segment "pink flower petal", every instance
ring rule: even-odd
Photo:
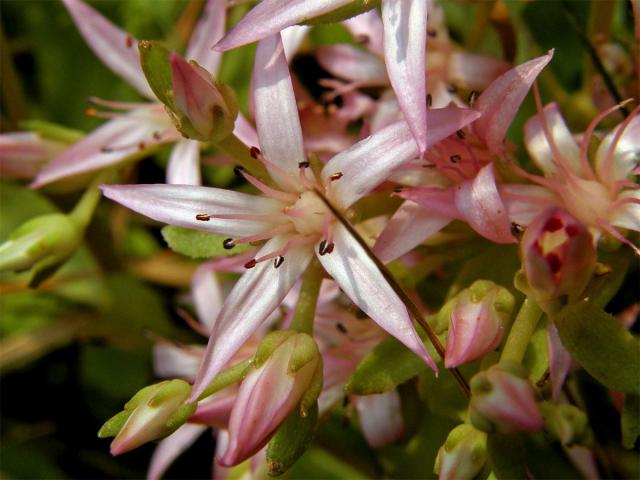
[[[307,266],[312,256],[312,251],[307,245],[290,249],[281,265],[277,270],[271,261],[262,262],[244,273],[227,297],[215,323],[198,375],[195,381],[191,398],[196,399],[211,381],[260,325],[277,307]],[[288,238],[281,236],[269,240],[258,253],[256,257],[268,254],[283,246]]]
[[[546,135],[540,115],[536,115],[527,121],[525,128],[525,145],[530,155],[538,167],[547,175],[558,171],[558,162],[578,176],[583,176],[580,158],[580,150],[564,121],[556,103],[550,103],[544,107],[543,111],[546,124],[553,143],[559,154],[559,158],[555,158],[554,152]]]
[[[612,184],[617,181],[626,179],[637,166],[640,153],[640,114],[635,114],[619,138],[612,153],[610,149],[621,125],[619,125],[606,135],[600,144],[595,156],[595,167],[599,178],[608,184]],[[607,159],[611,153],[611,159]]]
[[[634,202],[624,203],[615,208],[611,214],[610,223],[614,226],[630,229],[636,231],[640,231],[640,202],[640,190],[636,189],[630,189],[624,191],[618,196],[618,200],[629,199],[634,199]]]
[[[480,170],[475,179],[466,181],[455,188],[455,204],[459,212],[474,230],[486,238],[497,243],[515,243],[516,241],[511,232],[511,228],[507,210],[498,192],[492,164],[488,164]]]
[[[147,475],[147,480],[160,480],[164,474],[177,457],[189,448],[208,427],[202,425],[192,424],[185,424],[169,436],[161,441],[156,448],[152,456]]]
[[[438,371],[436,364],[431,358],[416,331],[408,314],[406,307],[384,278],[382,274],[371,259],[345,228],[341,224],[334,227],[333,238],[335,245],[333,252],[318,257],[323,266],[350,299],[377,324],[408,347],[412,351],[426,362],[434,371]]]
[[[223,296],[220,284],[217,279],[215,272],[215,262],[209,262],[203,264],[197,268],[192,278],[191,287],[191,293],[193,298],[198,320],[210,332],[214,325],[216,319],[223,304]]]
[[[352,0],[263,0],[250,11],[213,49],[220,51],[225,51],[260,40],[279,32],[289,26],[297,24],[329,12],[349,3]]]
[[[408,201],[403,203],[391,218],[383,231],[378,238],[374,247],[374,252],[383,263],[387,263],[400,257],[414,248],[428,238],[442,229],[451,221],[450,217],[444,216],[415,203]]]
[[[55,182],[91,172],[118,164],[130,156],[139,152],[141,146],[146,147],[170,141],[178,136],[177,131],[161,137],[157,134],[167,131],[168,119],[160,109],[146,107],[137,109],[124,116],[110,120],[64,151],[50,162],[38,175],[31,186],[37,188]],[[162,113],[162,117],[158,117],[158,113]]]
[[[257,234],[274,226],[271,222],[259,220],[235,219],[220,219],[212,218],[208,221],[198,221],[195,215],[202,214],[212,215],[219,214],[268,214],[276,212],[284,208],[281,201],[228,190],[207,187],[180,185],[150,184],[140,184],[138,185],[105,185],[101,187],[105,196],[137,212],[163,223],[234,237]]]
[[[226,12],[226,0],[208,0],[192,33],[185,55],[186,60],[194,60],[213,75],[216,75],[222,58],[222,54],[218,52],[212,51],[211,46],[221,40],[224,35],[225,30]]]
[[[155,96],[151,90],[141,68],[137,44],[137,40],[118,28],[94,9],[80,0],[63,0],[77,27],[88,45],[103,63],[115,73],[121,77],[147,98],[155,99]]]
[[[482,112],[482,117],[475,122],[474,129],[477,135],[484,140],[489,149],[495,152],[501,152],[503,142],[509,127],[528,91],[540,72],[549,62],[553,56],[553,51],[513,68],[496,79],[480,96],[473,107]]]
[[[281,37],[287,61],[290,63],[297,52],[301,44],[308,33],[311,27],[299,25],[294,25],[284,29],[281,33]]]
[[[344,21],[343,24],[352,35],[356,41],[366,47],[367,49],[381,57],[383,56],[383,39],[384,33],[382,21],[376,9],[373,9]]]
[[[342,172],[343,176],[331,184],[333,195],[342,208],[347,208],[391,175],[394,169],[407,161],[417,157],[420,152],[405,121],[401,121],[388,126],[354,145],[347,150],[333,157],[322,170],[322,175],[325,180],[334,173]],[[448,108],[435,110],[429,113],[434,125],[429,131],[427,146],[432,145],[453,133],[478,117],[478,112],[469,109]]]
[[[7,179],[13,178],[30,179],[36,176],[41,169],[51,158],[65,150],[66,146],[65,144],[44,139],[34,132],[12,132],[0,134],[0,177]]]
[[[338,78],[355,82],[362,86],[369,86],[388,85],[389,81],[384,63],[382,59],[373,54],[355,46],[347,44],[336,44],[327,46],[319,47],[317,51],[317,59],[320,65],[331,74]]]
[[[427,123],[425,59],[427,20],[427,0],[382,0],[382,19],[384,26],[384,51],[385,61],[391,83],[396,94],[402,111],[421,152],[425,151],[427,147]]]
[[[177,142],[172,150],[167,167],[166,180],[168,184],[201,185],[200,160],[200,143],[197,141],[184,139]]]
[[[154,373],[157,377],[173,379],[174,378],[180,378],[190,382],[195,378],[204,350],[199,346],[181,347],[165,341],[162,341],[155,344],[153,348],[153,365]]]
[[[572,357],[561,342],[557,329],[553,323],[549,321],[548,330],[547,343],[549,359],[549,367],[552,390],[552,397],[554,401],[557,401],[567,376],[572,365]]]
[[[540,214],[548,208],[558,203],[558,199],[555,194],[542,186],[522,184],[501,184],[499,187],[500,194],[507,208],[510,221],[522,226],[527,226]]]
[[[453,188],[427,187],[419,187],[404,190],[398,193],[400,197],[418,204],[434,213],[445,217],[450,220],[455,219],[461,219],[461,216],[455,204],[455,193]]]
[[[356,401],[356,407],[358,412],[361,428],[367,442],[372,448],[378,448],[398,440],[402,435],[404,431],[404,423],[402,415],[401,403],[399,393],[395,389],[383,394],[358,397]]]
[[[253,127],[242,113],[238,113],[234,127],[233,134],[242,142],[249,147],[255,146],[256,148],[259,144],[259,141],[257,133]]]
[[[305,161],[302,134],[296,101],[280,35],[278,34],[261,41],[258,45],[254,67],[253,86],[253,96],[257,129],[260,140],[260,147],[266,159],[297,178],[299,174],[299,163]],[[267,166],[272,177],[281,184],[287,185],[286,181],[281,179],[282,174],[274,168]]]

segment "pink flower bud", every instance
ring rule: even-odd
[[[319,392],[316,383],[321,380],[322,368],[321,358],[314,340],[307,334],[294,334],[273,336],[284,332],[274,332],[272,338],[266,337],[262,344],[274,348],[264,363],[255,366],[242,382],[229,420],[228,439],[225,451],[217,459],[220,464],[226,467],[236,465],[254,454],[261,449],[294,409],[301,405],[304,396],[311,390]],[[261,356],[262,345],[256,356],[257,361]],[[273,345],[273,338],[280,342]]]
[[[30,179],[35,177],[46,163],[65,149],[66,145],[63,143],[45,139],[36,133],[30,132],[15,132],[11,133],[5,133],[0,135],[0,177],[7,179]]]
[[[225,86],[214,82],[209,73],[194,62],[188,62],[176,54],[170,54],[170,60],[173,78],[173,104],[172,113],[177,127],[183,135],[196,140],[205,141],[219,140],[231,134],[238,111],[233,92]]]
[[[582,292],[590,279],[596,263],[596,252],[592,237],[586,226],[564,211],[554,208],[546,211],[539,215],[528,228],[521,243],[523,266],[531,295],[542,304],[566,295],[573,299]]]
[[[438,452],[434,469],[438,476],[439,480],[450,480],[473,479],[480,473],[487,459],[487,449],[486,444],[487,436],[485,432],[479,431],[469,424],[461,424],[454,428],[449,434],[444,444]]]
[[[457,302],[450,317],[449,330],[445,360],[445,368],[451,368],[472,361],[495,349],[499,344],[502,337],[504,324],[512,313],[514,300],[512,295],[506,290],[490,282],[480,281],[458,295]],[[481,288],[483,292],[477,292]]]
[[[501,363],[475,375],[470,382],[471,392],[470,413],[472,422],[476,428],[489,432],[496,429],[502,432],[527,431],[533,432],[541,429],[543,425],[543,419],[537,404],[533,388],[526,376],[526,372],[518,365]]]
[[[151,385],[142,389],[125,405],[124,410],[107,421],[97,434],[100,438],[115,436],[111,446],[111,455],[118,455],[134,449],[143,444],[169,435],[186,422],[196,408],[195,404],[185,403],[191,392],[191,386],[183,380],[170,380]]]

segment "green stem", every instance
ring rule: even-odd
[[[526,298],[516,318],[510,331],[499,361],[512,361],[520,364],[523,359],[531,338],[542,315],[542,311],[538,305],[532,299]]]
[[[588,38],[593,42],[600,44],[609,39],[615,6],[614,0],[592,0],[590,4],[590,8],[588,28]],[[591,80],[594,73],[594,69],[589,57],[590,56],[585,54],[583,74],[583,88],[588,89],[591,84]]]
[[[465,46],[468,51],[477,51],[481,45],[495,0],[487,1],[481,2],[476,6],[475,19],[470,32],[465,41]]]
[[[68,215],[75,224],[84,229],[88,226],[92,218],[102,193],[98,186],[104,182],[109,174],[105,172],[97,177],[83,194],[81,198],[72,211]]]
[[[290,328],[301,333],[306,333],[312,336],[317,301],[320,288],[322,281],[322,269],[318,260],[313,258],[303,277],[302,283],[298,300]]]
[[[233,158],[233,160],[246,169],[247,169],[250,174],[259,179],[264,180],[270,178],[263,164],[255,158],[251,157],[249,149],[234,135],[232,134],[227,137],[217,142],[216,146]]]

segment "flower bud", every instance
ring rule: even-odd
[[[209,73],[195,62],[188,62],[176,54],[170,54],[173,90],[173,104],[170,110],[177,128],[186,137],[202,141],[215,141],[223,139],[232,133],[238,112],[237,105],[233,91],[223,84],[214,81]]]
[[[504,327],[512,313],[514,305],[514,298],[507,290],[488,281],[477,281],[470,288],[466,289],[456,296],[456,303],[450,316],[449,330],[445,360],[445,368],[453,368],[472,361],[495,349],[501,341]]]
[[[535,219],[526,231],[521,244],[523,267],[527,283],[525,290],[544,308],[551,302],[567,294],[570,300],[575,298],[582,292],[589,281],[596,264],[596,252],[592,237],[586,226],[564,211],[554,208],[545,211]]]
[[[4,179],[31,179],[35,177],[46,163],[55,156],[62,152],[66,147],[64,143],[46,139],[34,132],[13,132],[9,133],[0,134],[0,176]]]
[[[67,215],[59,213],[40,215],[28,221],[15,230],[4,243],[0,245],[0,271],[15,271],[32,270],[32,284],[38,282],[38,277],[56,268],[73,253],[81,241],[84,230]]]
[[[187,421],[196,409],[196,404],[189,404],[185,403],[191,392],[191,386],[183,380],[168,380],[143,388],[124,406],[124,410],[120,412],[106,422],[97,434],[101,438],[116,436],[111,445],[111,455],[117,455],[134,449],[147,442],[168,436]]]
[[[527,377],[526,372],[520,365],[502,363],[492,366],[488,370],[480,372],[473,377],[470,383],[471,390],[470,417],[473,424],[478,429],[488,432],[495,430],[505,433],[520,431],[536,432],[543,427],[543,420],[535,398],[534,390]]]
[[[439,480],[456,480],[473,479],[482,469],[487,459],[487,449],[486,445],[487,437],[486,433],[479,431],[469,424],[461,424],[454,428],[449,434],[444,444],[439,450],[436,459],[434,470],[438,475]]]
[[[310,408],[314,405],[322,387],[322,362],[317,346],[310,335],[290,331],[278,331],[265,337],[254,359],[254,365],[240,385],[236,401],[231,413],[228,430],[229,436],[225,451],[217,459],[222,466],[233,466],[253,455],[267,443],[276,430],[296,408],[300,408],[300,415],[305,416]]]
[[[553,404],[549,402],[541,402],[540,407],[544,420],[546,430],[565,447],[570,447],[575,445],[590,446],[593,438],[585,412],[574,406],[569,404]]]

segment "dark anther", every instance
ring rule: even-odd
[[[335,244],[331,242],[327,245],[325,252],[327,254],[329,254],[333,252]]]
[[[432,98],[431,94],[427,94],[426,99],[426,103],[427,107],[431,107],[432,103]]]
[[[459,139],[464,139],[465,137],[466,136],[464,131],[462,130],[458,130],[457,129],[456,134]]]
[[[332,252],[334,248],[334,244],[331,242],[327,242],[326,240],[322,240],[319,245],[319,255],[321,256],[332,253]]]
[[[211,217],[207,214],[198,214],[194,217],[199,221],[209,221]]]
[[[427,35],[432,38],[437,36],[437,32],[436,30],[428,29],[427,31]]]
[[[330,181],[335,181],[340,179],[341,177],[342,179],[343,173],[341,172],[337,172],[330,175],[329,178]]]
[[[249,269],[255,267],[257,263],[255,259],[252,259],[244,264],[244,268]]]
[[[250,156],[255,159],[262,154],[258,147],[253,146],[251,147],[250,148]]]
[[[355,41],[360,44],[365,45],[369,43],[370,39],[369,35],[363,34],[361,34],[354,37]]]
[[[127,48],[131,48],[133,45],[133,39],[132,37],[127,35],[125,39],[125,44]]]
[[[402,192],[404,188],[401,186],[398,186],[394,187],[393,191],[396,193],[398,193]]]
[[[447,87],[447,91],[450,93],[455,93],[457,91],[457,87],[454,85],[448,85]]]
[[[457,155],[452,155],[450,158],[450,160],[452,163],[456,163],[461,160],[461,159],[460,155],[459,155],[455,154]]]
[[[476,90],[472,90],[469,95],[468,100],[469,105],[472,107],[475,102],[478,96],[478,92]]]
[[[234,248],[235,247],[235,243],[232,238],[227,238],[223,240],[222,245],[223,243],[223,248],[229,250]]]
[[[238,165],[236,166],[235,166],[233,170],[235,175],[239,177],[244,178],[242,174],[245,170],[243,166]]]
[[[97,115],[97,111],[96,109],[92,107],[89,107],[85,109],[84,113],[88,116],[95,116]]]
[[[275,258],[274,259],[274,266],[276,269],[280,267],[283,263],[284,262],[284,258],[283,256],[279,256]]]
[[[336,328],[342,333],[345,334],[347,333],[347,329],[346,328],[341,322],[337,322],[336,324]]]
[[[102,146],[100,149],[101,152],[104,153],[108,153],[113,152],[113,149],[109,147],[106,146]]]
[[[144,142],[139,142],[137,148],[138,146],[138,150],[144,150],[146,146]]]
[[[154,133],[153,131],[153,138],[156,140],[160,140],[161,138],[161,134],[159,132],[155,131]]]
[[[298,165],[299,168],[308,168],[310,166],[310,162],[308,161],[301,161],[303,162],[299,162]]]
[[[511,231],[512,235],[517,236],[521,235],[524,231],[524,227],[521,225],[515,222],[512,222],[511,225]]]

